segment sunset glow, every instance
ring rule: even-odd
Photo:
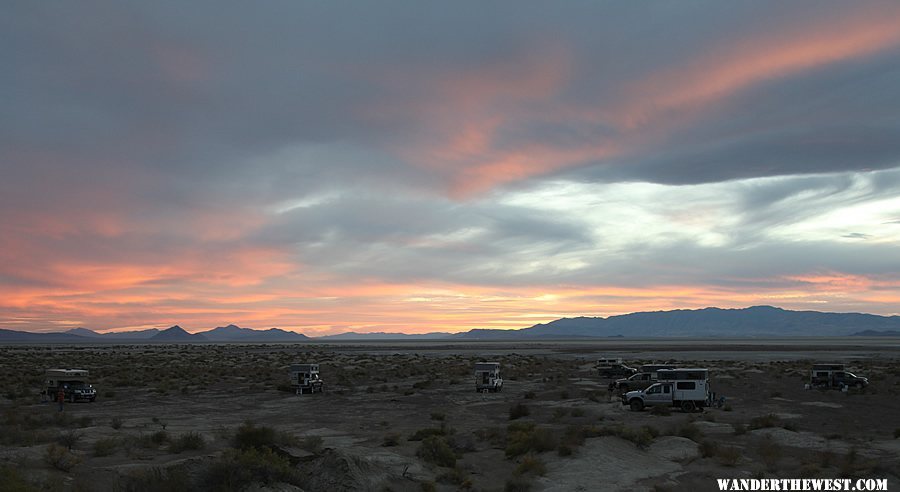
[[[0,7],[7,43],[0,43],[1,83],[10,100],[0,121],[0,328],[44,332],[83,327],[105,332],[179,325],[192,332],[232,324],[259,329],[277,327],[313,336],[347,332],[455,332],[478,328],[522,328],[564,317],[617,315],[639,311],[768,305],[801,310],[900,314],[900,8],[893,2],[818,2],[682,5],[530,5],[502,1],[485,14],[479,4],[403,5],[404,22],[380,4],[358,5],[353,13],[324,1],[258,7],[251,17],[236,6],[209,5],[210,12],[148,2],[87,7],[24,2]]]

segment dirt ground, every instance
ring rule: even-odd
[[[613,344],[564,342],[465,344],[339,344],[45,345],[0,346],[0,480],[9,490],[466,490],[715,490],[715,478],[888,478],[890,489],[900,484],[900,345],[891,340],[867,346],[743,343],[698,346],[679,343],[617,341]],[[688,414],[676,410],[632,412],[607,393],[607,381],[597,378],[594,361],[604,356],[623,357],[629,365],[672,361],[683,367],[709,367],[713,390],[726,397],[726,407]],[[96,403],[66,403],[62,412],[38,396],[45,368],[87,368],[99,395]],[[812,360],[840,361],[872,383],[865,391],[803,390]],[[286,386],[289,363],[319,362],[326,393],[297,396]],[[476,393],[472,367],[476,360],[500,361],[505,382],[502,393]]]

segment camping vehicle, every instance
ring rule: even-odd
[[[81,369],[47,369],[45,375],[45,392],[51,399],[55,399],[61,386],[64,392],[65,399],[73,403],[79,400],[84,400],[92,402],[96,400],[97,393],[91,384],[88,383],[89,375],[89,371]]]
[[[645,389],[658,380],[657,373],[660,370],[675,369],[675,366],[663,364],[655,364],[651,365],[642,365],[637,373],[627,378],[620,379],[615,382],[615,386],[622,392],[638,389]]]
[[[296,390],[296,394],[323,392],[324,386],[324,382],[319,375],[319,364],[294,364],[290,366],[289,373],[291,384]]]
[[[599,376],[606,379],[627,377],[637,373],[637,369],[631,368],[624,364],[621,358],[601,358],[598,359],[596,368],[598,369]]]
[[[867,387],[869,383],[867,378],[858,376],[850,372],[846,371],[843,364],[833,363],[823,363],[821,364],[814,364],[810,374],[810,379],[809,386],[815,388],[826,388],[841,389],[845,387],[851,387],[861,389]]]
[[[679,408],[686,412],[692,412],[699,408],[707,406],[709,399],[708,369],[695,368],[687,369],[661,370],[657,372],[658,382],[643,390],[632,391],[625,393],[622,397],[622,403],[629,406],[632,411],[640,411],[647,406],[667,406]]]
[[[502,391],[503,380],[500,375],[500,362],[476,362],[474,369],[476,392],[498,392]]]
[[[625,392],[637,389],[644,389],[657,382],[656,377],[654,373],[638,373],[626,378],[617,380],[615,383],[615,387],[621,392]]]
[[[647,365],[642,365],[639,369],[639,373],[649,373],[653,374],[660,370],[676,369],[676,366],[667,364],[651,364]]]

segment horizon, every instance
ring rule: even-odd
[[[637,312],[775,305],[787,310],[899,315],[900,299],[900,4],[825,1],[669,4],[418,3],[346,5],[312,2],[246,7],[203,0],[188,7],[150,2],[66,4],[10,3],[0,6],[7,42],[0,44],[0,86],[9,97],[0,126],[0,328],[21,331],[131,331],[176,325],[276,327],[315,336],[353,332],[420,333],[523,328],[565,317],[607,317]]]
[[[223,328],[233,327],[257,331],[278,330],[295,333],[315,338],[354,333],[362,335],[373,334],[423,335],[443,333],[450,335],[467,332],[471,330],[483,330],[492,328],[475,328],[449,332],[435,331],[407,332],[399,331],[395,332],[373,331],[366,332],[348,331],[308,335],[301,330],[281,327],[269,327],[263,328],[243,326],[237,323],[218,324],[211,327],[190,329],[186,328],[179,323],[175,323],[170,325],[147,328],[141,328],[136,330],[122,329],[98,330],[83,326],[68,328],[62,331],[51,331],[41,330],[37,331],[23,330],[17,330],[32,333],[67,333],[79,330],[87,330],[101,335],[117,333],[124,333],[145,330],[151,330],[164,331],[176,327],[188,333],[193,334],[201,333]],[[657,313],[683,311],[725,310],[747,310],[757,308],[765,308],[793,312],[805,312],[798,310],[791,310],[771,305],[755,305],[735,308],[722,308],[714,306],[709,306],[701,308],[646,311],[639,311],[603,317],[589,317],[606,319],[617,316],[626,316],[636,314]],[[559,318],[516,328],[503,328],[501,329],[514,331],[549,323],[563,319],[581,318],[589,316],[570,316],[572,317]],[[871,313],[849,312],[804,311],[825,314],[856,314],[880,316]],[[898,316],[896,315],[889,315],[884,317]]]

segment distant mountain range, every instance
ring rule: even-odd
[[[192,334],[177,325],[164,330],[152,329],[136,331],[99,333],[85,328],[75,328],[66,332],[36,333],[0,329],[0,342],[42,342],[67,343],[108,341],[185,342],[266,342],[380,340],[486,340],[631,337],[751,337],[780,336],[900,336],[900,316],[884,316],[856,313],[829,313],[813,311],[792,311],[769,306],[756,306],[740,309],[726,309],[714,308],[633,313],[621,316],[564,318],[547,323],[517,330],[477,329],[455,334],[437,332],[424,334],[382,333],[360,333],[352,332],[312,338],[302,334],[276,328],[257,330],[230,325]]]
[[[339,334],[317,337],[316,340],[412,340],[416,339],[421,340],[450,338],[453,334],[441,332],[435,332],[422,334],[387,333],[383,332],[363,333],[351,332],[347,332]]]

